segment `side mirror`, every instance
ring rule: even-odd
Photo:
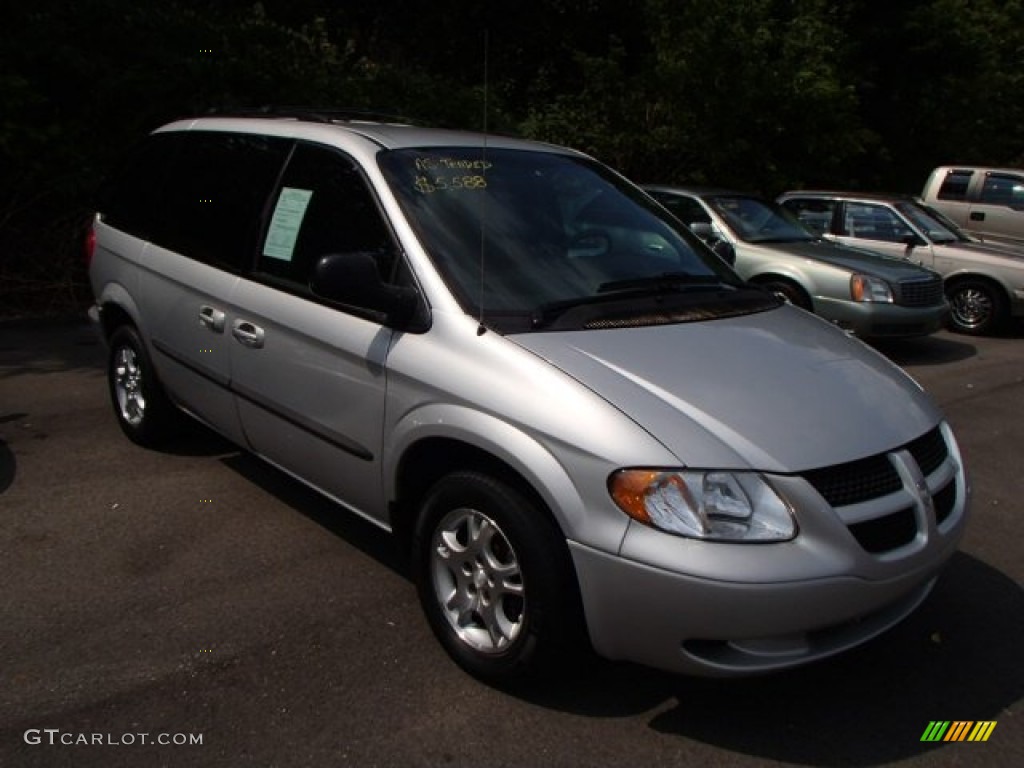
[[[373,254],[368,252],[326,254],[317,261],[310,282],[310,288],[316,295],[357,310],[365,310],[386,324],[404,330],[421,330],[422,318],[418,317],[420,306],[419,293],[413,288],[385,283],[380,276],[377,260]]]
[[[731,266],[735,266],[736,258],[736,252],[733,245],[727,241],[723,240],[718,240],[711,248],[713,252],[717,255],[724,261]]]
[[[709,241],[715,237],[711,223],[698,221],[699,222],[691,222],[688,226],[693,233],[706,242]]]
[[[915,234],[911,233],[906,235],[901,238],[901,242],[906,245],[908,250],[909,250],[917,246],[926,245],[925,241],[922,238]]]

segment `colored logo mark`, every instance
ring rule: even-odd
[[[991,735],[997,723],[996,721],[930,721],[920,740],[924,742],[931,742],[944,741],[948,742],[977,741],[987,741]]]

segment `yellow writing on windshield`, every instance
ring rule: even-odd
[[[484,159],[457,158],[448,156],[422,156],[415,159],[416,174],[413,183],[416,190],[422,194],[430,194],[445,191],[481,190],[487,187],[486,171],[494,164]]]

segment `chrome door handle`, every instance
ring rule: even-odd
[[[236,320],[233,325],[232,330],[233,336],[243,345],[253,348],[262,348],[264,344],[264,330],[248,321],[240,320]]]
[[[225,324],[226,316],[224,312],[207,305],[201,305],[199,313],[199,322],[211,330],[218,333],[223,332]]]

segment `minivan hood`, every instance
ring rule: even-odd
[[[936,407],[906,374],[861,342],[851,338],[816,317],[787,305],[778,309],[740,317],[702,322],[635,328],[520,334],[508,337],[570,375],[623,412],[673,452],[683,465],[702,468],[743,469],[790,473],[846,462],[893,449],[922,435],[942,419]]]
[[[816,241],[767,243],[747,243],[744,247],[753,247],[779,251],[800,257],[828,263],[856,272],[864,273],[894,282],[910,279],[919,279],[930,272],[919,265],[872,251],[848,246],[823,240]]]

